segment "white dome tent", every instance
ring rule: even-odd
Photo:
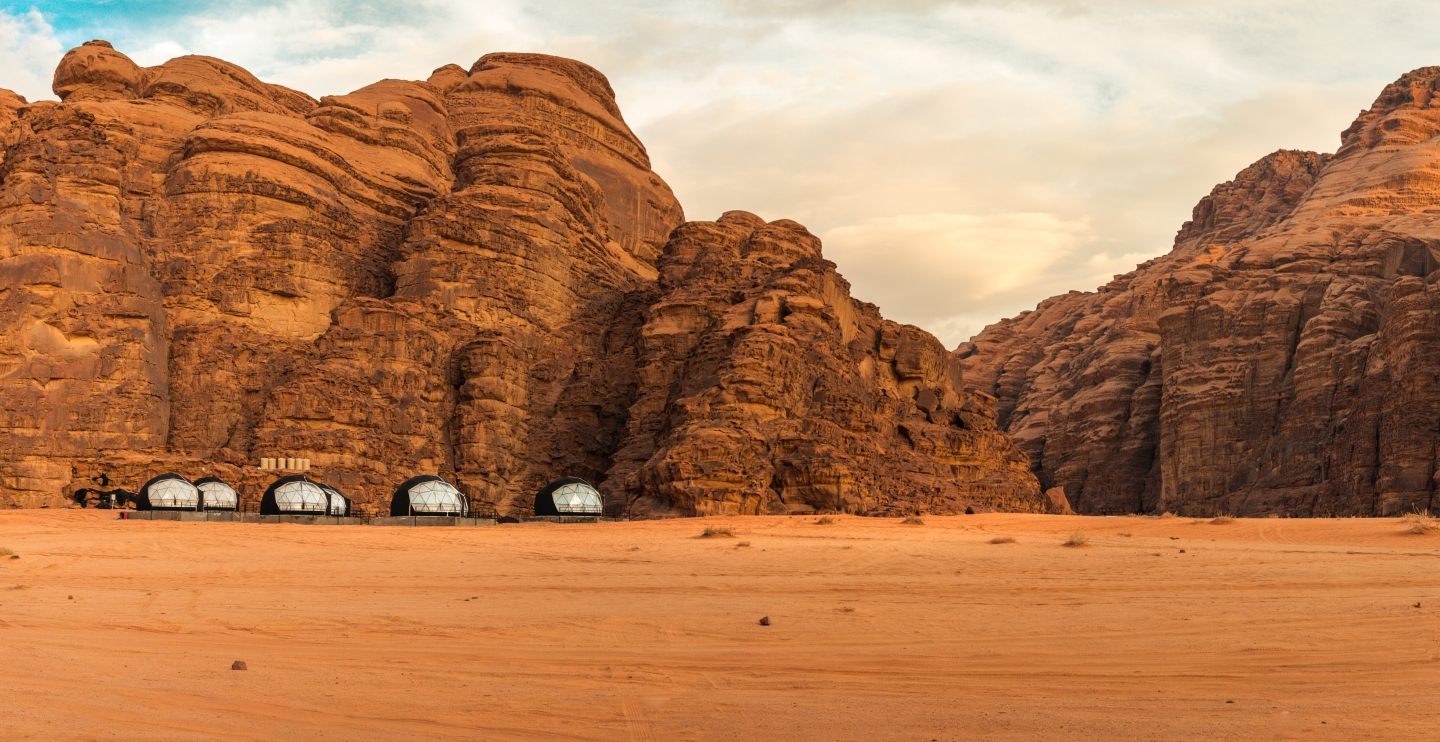
[[[592,486],[580,478],[566,477],[551,482],[536,495],[534,507],[535,516],[599,516],[603,514],[604,501],[602,495]]]
[[[392,498],[390,513],[391,517],[417,516],[465,517],[469,515],[469,505],[467,500],[458,489],[440,477],[433,475],[420,475],[408,479],[397,488]]]
[[[237,511],[239,507],[239,496],[235,489],[222,480],[216,477],[204,477],[193,482],[201,495],[200,509],[207,511]]]
[[[350,500],[337,489],[329,485],[321,484],[319,486],[326,492],[329,497],[329,515],[340,517],[347,517],[350,513]]]
[[[200,509],[200,493],[196,486],[183,476],[173,473],[165,473],[152,478],[142,486],[136,500],[137,510],[174,510],[195,511]]]
[[[262,499],[260,511],[262,515],[320,515],[349,516],[349,500],[335,488],[313,481],[302,475],[291,475],[276,480],[267,489]]]

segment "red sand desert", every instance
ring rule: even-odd
[[[0,512],[0,544],[20,557],[0,559],[0,740],[482,739],[497,740],[1003,740],[1436,739],[1440,732],[1440,532],[1411,536],[1396,519],[1327,520],[1245,519],[1222,525],[1186,519],[984,515],[927,518],[923,525],[850,517],[819,526],[814,518],[718,518],[587,525],[522,524],[485,528],[398,528],[118,521],[113,513],[86,511]],[[698,538],[705,527],[730,528],[735,537]],[[1083,548],[1060,545],[1075,530],[1090,536]]]

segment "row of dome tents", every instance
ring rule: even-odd
[[[179,474],[165,473],[148,480],[133,499],[138,510],[235,511],[239,510],[239,496],[235,489],[217,477],[205,477],[192,482]],[[351,500],[333,486],[311,480],[304,475],[290,475],[278,479],[269,485],[261,500],[260,515],[322,515],[348,517],[351,513]],[[434,516],[467,517],[470,513],[469,502],[458,489],[438,476],[420,475],[404,481],[392,495],[390,516]],[[568,477],[554,480],[537,494],[534,507],[536,516],[586,515],[597,516],[603,512],[603,498],[591,485],[579,478]]]
[[[144,484],[137,495],[131,498],[139,510],[173,510],[234,511],[239,509],[239,494],[228,484],[216,477],[205,477],[192,482],[179,474],[167,473],[153,478]]]

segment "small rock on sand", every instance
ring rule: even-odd
[[[233,662],[231,669],[234,670],[239,670],[243,671],[248,669],[245,661],[237,660]]]
[[[759,625],[765,626],[769,626],[771,622],[768,616],[766,616],[759,619]]]

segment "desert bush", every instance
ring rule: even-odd
[[[1062,545],[1069,547],[1077,547],[1084,546],[1088,543],[1089,539],[1088,535],[1082,531],[1078,531],[1071,534],[1068,539]]]
[[[1408,525],[1407,532],[1413,534],[1422,535],[1431,530],[1440,529],[1440,524],[1438,524],[1430,517],[1428,510],[1415,512],[1405,515],[1401,522]]]
[[[1132,533],[1124,532],[1125,533],[1120,533],[1117,535],[1124,537],[1133,537]]]
[[[836,519],[830,516],[823,516],[817,520],[815,524],[822,525],[826,525],[835,523]]]
[[[736,548],[749,547],[751,542],[746,541],[742,541],[735,544]]]
[[[999,544],[1014,543],[1016,539],[1010,536],[997,536],[989,541],[990,544]]]
[[[1235,518],[1231,516],[1222,514],[1214,518],[1210,521],[1211,524],[1220,525],[1229,524],[1234,522]]]
[[[1173,518],[1177,517],[1175,513],[1169,511],[1165,511],[1167,512],[1162,513],[1161,518]]]
[[[15,554],[11,549],[4,547],[0,547],[0,556],[11,556]]]
[[[903,524],[914,525],[924,525],[924,521],[922,517],[918,515],[911,515],[904,518],[902,522]]]
[[[726,537],[734,537],[733,533],[730,529],[721,527],[715,527],[706,527],[700,536],[703,538]]]

